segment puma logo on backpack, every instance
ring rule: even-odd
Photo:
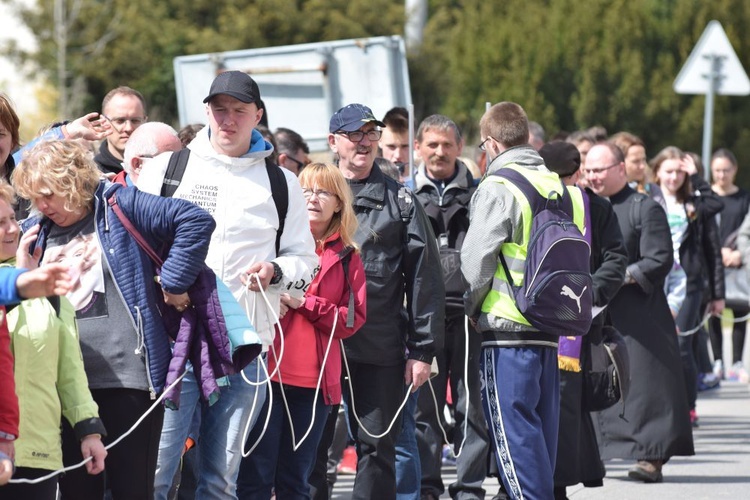
[[[584,287],[580,295],[576,296],[572,289],[567,285],[563,285],[561,290],[560,295],[566,296],[576,301],[577,306],[578,308],[578,312],[581,313],[581,298],[587,289],[589,287]]]
[[[530,324],[542,332],[564,336],[579,336],[587,333],[592,322],[593,284],[590,272],[590,235],[585,237],[573,221],[573,203],[568,188],[563,185],[562,197],[554,193],[548,198],[543,197],[524,175],[511,168],[502,168],[493,174],[505,178],[518,188],[528,201],[533,215],[531,225],[523,275],[523,284],[516,286],[501,252],[500,259],[511,287],[517,308]],[[561,296],[570,299],[562,301]]]

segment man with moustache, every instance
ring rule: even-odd
[[[444,324],[444,285],[435,238],[422,208],[410,191],[382,173],[375,160],[383,123],[375,118],[370,108],[361,104],[351,104],[338,110],[330,119],[328,141],[330,148],[337,155],[339,168],[348,181],[354,195],[354,208],[359,224],[356,239],[359,244],[367,278],[368,319],[358,334],[344,341],[344,348],[353,389],[346,394],[350,427],[357,442],[358,465],[352,498],[371,498],[376,491],[381,498],[396,498],[395,442],[401,428],[401,416],[397,413],[410,384],[414,391],[428,380],[432,358],[441,349]]]
[[[141,93],[127,86],[122,86],[109,91],[103,99],[101,116],[109,122],[113,130],[101,144],[98,153],[94,159],[99,169],[111,178],[123,170],[122,164],[125,147],[130,137],[137,128],[147,121],[145,100]]]
[[[608,310],[614,325],[625,338],[630,361],[631,385],[623,406],[618,405],[593,415],[598,429],[601,458],[605,460],[615,458],[632,459],[638,461],[628,472],[629,477],[648,483],[662,482],[662,465],[673,455],[694,455],[692,434],[676,329],[664,292],[664,281],[673,264],[673,250],[671,236],[665,212],[657,202],[629,187],[623,152],[614,144],[609,142],[591,147],[586,160],[586,175],[589,186],[596,194],[609,198],[618,220],[628,254],[625,284],[611,301]]]
[[[442,115],[432,115],[422,121],[416,134],[415,147],[422,160],[415,178],[415,194],[425,210],[438,243],[446,288],[444,349],[437,353],[438,375],[429,381],[433,389],[423,388],[419,395],[417,417],[417,438],[420,454],[422,499],[439,498],[445,490],[441,476],[443,435],[440,427],[442,411],[446,403],[446,390],[450,382],[455,420],[452,446],[456,454],[456,482],[449,486],[451,498],[483,498],[485,491],[481,488],[487,472],[488,438],[481,406],[479,358],[481,349],[481,338],[471,326],[465,331],[463,294],[465,290],[460,271],[460,250],[469,225],[469,207],[471,198],[475,190],[473,177],[466,166],[458,158],[462,152],[463,142],[459,128],[452,120]]]

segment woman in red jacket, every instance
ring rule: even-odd
[[[299,179],[306,199],[311,231],[316,241],[316,251],[320,260],[319,270],[303,296],[292,290],[281,296],[282,334],[276,336],[273,348],[268,355],[268,369],[272,382],[271,418],[258,447],[242,461],[237,492],[240,499],[270,499],[274,490],[277,498],[310,498],[308,477],[314,465],[317,448],[331,406],[341,402],[341,354],[339,340],[351,336],[364,324],[366,317],[366,293],[364,269],[354,238],[357,222],[352,206],[352,193],[344,177],[333,164],[314,163],[303,168]],[[262,431],[263,415],[248,439],[248,446],[253,444]]]

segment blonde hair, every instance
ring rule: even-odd
[[[76,142],[72,141],[53,140],[40,142],[28,151],[12,175],[12,183],[20,197],[32,200],[44,196],[52,194],[65,198],[64,208],[68,211],[90,210],[95,192],[99,184],[101,175],[94,162],[92,153]]]
[[[0,179],[0,200],[4,201],[12,207],[16,200],[15,192],[12,186],[4,179]]]
[[[349,186],[341,172],[335,165],[328,163],[311,163],[302,170],[299,176],[299,180],[302,187],[311,189],[316,186],[337,196],[341,204],[341,209],[334,213],[322,240],[324,241],[333,234],[338,232],[344,245],[358,249],[358,245],[354,240],[354,235],[358,227],[358,222],[352,206],[353,200],[353,195]]]

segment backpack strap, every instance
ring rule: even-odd
[[[585,189],[578,187],[575,188],[580,190],[582,196],[584,208],[584,225],[585,231],[584,236],[586,240],[590,247],[592,246],[592,226],[591,217],[590,198],[588,194]]]
[[[401,220],[404,224],[408,224],[411,220],[411,215],[410,208],[414,200],[411,190],[405,186],[400,186],[398,192],[397,197],[400,213]]]
[[[346,327],[350,329],[354,327],[354,323],[355,315],[354,311],[355,305],[355,299],[353,290],[349,278],[349,265],[353,251],[352,247],[347,247],[342,252],[344,254],[341,260],[346,282],[349,289],[348,311],[347,312]]]
[[[277,231],[275,244],[276,254],[278,256],[280,249],[280,240],[284,229],[286,216],[288,211],[289,199],[288,187],[284,173],[278,165],[274,164],[270,157],[266,157],[265,162],[266,168],[270,183],[272,195],[277,212],[279,221],[279,226]]]
[[[280,249],[280,239],[285,225],[285,221],[288,210],[288,188],[285,177],[279,166],[273,163],[270,157],[266,157],[265,162],[266,168],[270,183],[272,195],[279,219],[279,227],[277,231],[275,247],[277,256]],[[185,148],[172,154],[169,160],[163,181],[162,188],[160,195],[163,197],[172,197],[180,184],[186,169],[190,154],[190,149]]]
[[[513,183],[524,195],[528,201],[532,209],[532,213],[536,214],[543,209],[550,202],[559,204],[560,208],[572,218],[573,216],[573,206],[571,197],[566,186],[560,181],[562,188],[562,194],[559,198],[555,199],[548,197],[542,196],[538,191],[524,175],[517,171],[511,168],[501,168],[492,174],[506,179]]]
[[[162,188],[160,194],[163,197],[172,197],[180,184],[185,172],[190,154],[190,149],[184,147],[184,149],[174,152],[170,157],[163,181]]]

